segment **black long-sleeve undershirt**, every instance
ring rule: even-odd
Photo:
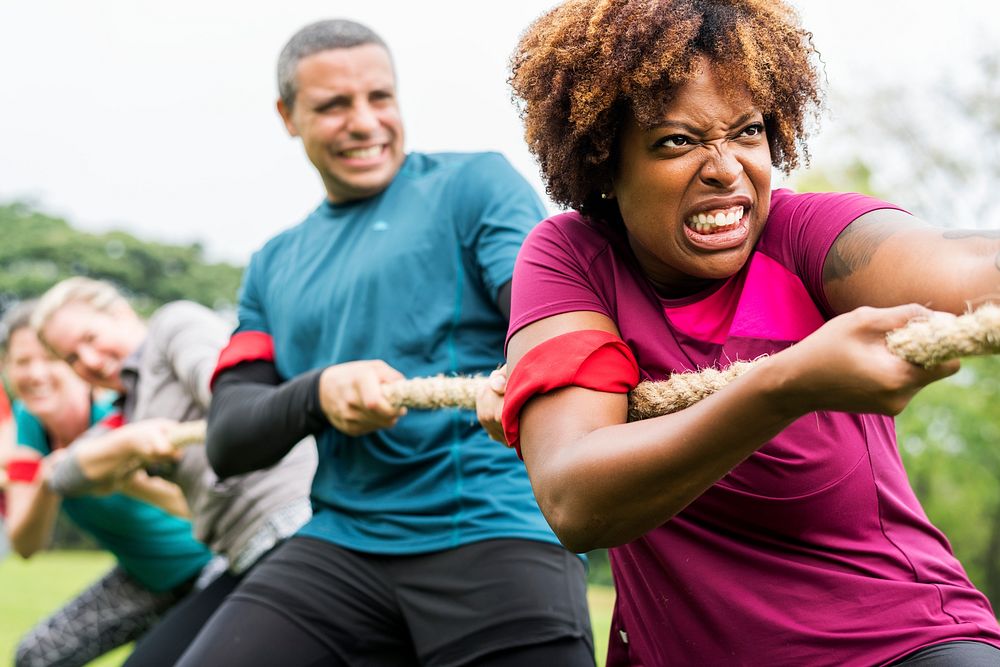
[[[314,435],[331,426],[321,407],[319,392],[319,379],[323,369],[317,369],[284,382],[274,364],[266,361],[251,361],[241,363],[220,373],[215,382],[209,414],[206,445],[208,461],[219,478],[266,468],[280,461],[297,442],[309,435]],[[498,290],[497,305],[504,318],[509,320],[511,292],[511,284],[509,280]]]
[[[252,361],[241,363],[220,373],[215,382],[209,414],[206,446],[209,463],[220,478],[266,468],[278,462],[304,437],[318,433],[330,425],[321,408],[319,396],[319,380],[322,368],[306,373],[284,383],[273,363],[266,361]]]

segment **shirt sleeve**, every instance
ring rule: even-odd
[[[238,301],[238,323],[235,331],[219,355],[214,369],[209,380],[210,386],[214,388],[217,380],[222,373],[244,362],[261,361],[275,363],[275,357],[273,338],[268,326],[258,277],[262,255],[258,252],[252,257],[249,265],[244,274]]]
[[[13,410],[16,433],[16,444],[34,449],[44,456],[51,452],[48,438],[40,421],[26,409],[20,401],[14,401]]]
[[[249,331],[265,333],[269,335],[272,333],[267,321],[266,313],[264,307],[264,297],[260,275],[262,271],[264,249],[254,254],[244,274],[238,300],[238,323],[236,329],[237,333]]]
[[[207,409],[211,399],[210,380],[216,367],[220,352],[226,344],[231,327],[220,317],[210,310],[194,302],[180,301],[168,304],[155,313],[150,322],[150,331],[158,348],[188,392],[203,409]]]
[[[454,196],[462,205],[458,212],[458,222],[463,246],[474,258],[486,289],[495,298],[503,285],[511,279],[515,258],[526,235],[545,215],[545,209],[534,190],[503,156],[497,153],[483,153],[461,171]]]
[[[594,271],[595,258],[603,253],[611,251],[610,246],[573,212],[552,217],[538,225],[528,236],[519,253],[513,275],[510,324],[508,338],[525,326],[543,318],[572,311],[594,311],[615,319],[611,306],[597,285],[602,284],[605,278],[603,270]]]
[[[894,205],[869,196],[855,193],[808,193],[796,194],[786,190],[777,190],[772,195],[772,203],[761,251],[776,259],[801,278],[807,289],[826,315],[833,315],[823,288],[823,272],[825,261],[836,239],[853,221],[874,210],[885,209],[904,210]]]

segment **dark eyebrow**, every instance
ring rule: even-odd
[[[313,106],[314,111],[321,112],[333,107],[334,106],[350,102],[350,96],[344,95],[334,95],[334,96],[324,101],[314,105]]]
[[[676,128],[693,135],[699,135],[703,133],[702,129],[681,121],[676,121],[668,120],[661,123],[653,124],[646,129],[651,130],[663,130],[671,128]],[[755,119],[759,112],[755,110],[745,113],[738,118],[730,125],[733,127],[740,127]]]

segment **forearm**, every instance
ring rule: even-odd
[[[591,430],[584,420],[578,436],[553,452],[544,444],[566,440],[567,421],[552,418],[561,412],[560,403],[575,402],[574,415],[598,414],[600,407],[585,402],[602,400],[597,393],[573,387],[535,398],[522,413],[522,449],[539,504],[562,543],[577,552],[623,544],[666,522],[799,416],[782,403],[780,389],[763,366],[732,382],[726,389],[683,411],[649,420],[614,424]],[[624,398],[617,422],[624,422]]]
[[[99,483],[118,479],[141,467],[144,462],[138,451],[134,447],[126,430],[113,430],[104,434],[76,441],[69,449],[69,455],[73,457],[81,472],[89,481]]]
[[[521,449],[539,504],[557,534],[569,547],[580,550],[623,543],[670,519],[744,459],[797,418],[816,410],[897,415],[923,386],[956,372],[959,364],[950,361],[926,369],[907,362],[892,354],[885,345],[885,334],[916,317],[926,317],[931,311],[912,305],[886,309],[861,308],[834,319],[797,344],[762,360],[750,371],[711,396],[680,412],[634,424],[625,424],[626,397],[571,387],[530,400],[521,414]]]
[[[264,362],[247,362],[225,372],[217,380],[208,419],[207,454],[210,464],[220,478],[269,467],[280,461],[302,438],[330,427],[320,407],[318,385],[321,371],[310,372],[283,383],[271,364]]]
[[[40,479],[30,483],[12,483],[7,490],[8,503],[7,530],[9,540],[14,550],[23,558],[28,558],[38,551],[46,547],[51,537],[60,506],[61,500],[60,496],[52,491]]]
[[[171,514],[185,518],[191,518],[190,510],[182,491],[177,485],[162,478],[150,476],[140,469],[130,477],[121,488],[121,492],[132,497],[157,506]]]

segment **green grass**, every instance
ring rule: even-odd
[[[19,638],[39,620],[53,611],[113,566],[113,558],[106,553],[86,551],[55,551],[38,554],[27,562],[13,555],[0,562],[0,664],[11,664],[14,649]],[[603,586],[591,586],[588,595],[599,667],[604,665],[614,592],[612,588]],[[121,664],[128,655],[128,647],[123,647],[91,663],[98,667],[113,667]]]

